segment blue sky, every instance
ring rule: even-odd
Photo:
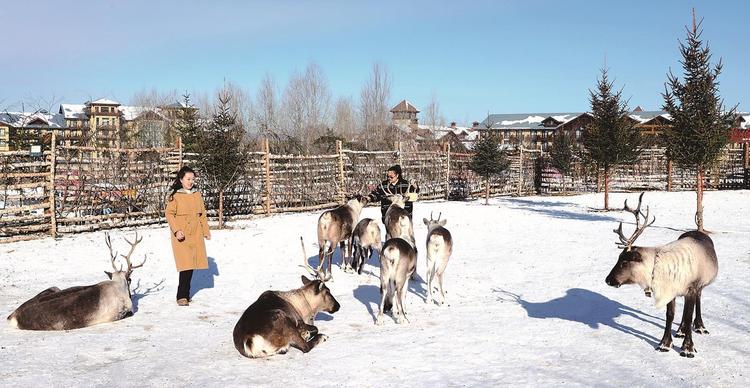
[[[212,92],[227,78],[253,94],[264,74],[269,72],[281,89],[291,73],[314,61],[324,70],[334,97],[351,96],[358,102],[359,92],[375,61],[386,65],[393,78],[392,103],[407,99],[423,109],[435,94],[446,120],[464,123],[482,119],[488,113],[560,112],[588,110],[588,89],[593,87],[605,60],[618,87],[624,87],[624,97],[647,110],[661,109],[663,85],[669,68],[681,75],[678,41],[685,38],[685,25],[690,24],[692,6],[703,19],[703,37],[709,42],[715,61],[721,56],[725,67],[719,79],[721,92],[727,104],[739,103],[742,110],[750,110],[750,52],[748,44],[750,35],[750,1],[445,1],[268,1],[133,1],[4,1],[0,9],[0,46],[4,55],[0,61],[0,109],[25,101],[55,98],[58,102],[79,103],[92,98],[108,97],[126,103],[136,93],[142,90]]]

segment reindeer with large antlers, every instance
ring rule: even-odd
[[[302,238],[303,262],[301,266],[310,272],[316,278],[311,280],[304,276],[300,277],[304,286],[288,291],[264,291],[257,300],[246,309],[234,328],[233,339],[235,347],[243,356],[253,358],[264,357],[286,353],[290,346],[299,349],[305,353],[326,340],[327,336],[318,332],[317,327],[313,325],[315,315],[322,310],[334,314],[340,307],[325,283],[330,277],[330,273],[325,274],[321,264],[315,269],[309,265]]]
[[[129,254],[119,256],[124,259],[127,265],[126,269],[116,265],[117,253],[113,251],[109,235],[105,235],[105,241],[110,250],[110,259],[114,272],[105,272],[111,279],[93,285],[72,287],[62,290],[56,287],[51,287],[43,291],[17,308],[8,318],[11,325],[20,329],[31,330],[66,330],[80,328],[102,323],[115,321],[131,315],[133,308],[130,289],[131,275],[134,269],[142,267],[146,259],[138,265],[132,265],[130,258],[136,247],[142,240],[136,233],[135,240],[126,240],[131,246]]]
[[[636,284],[643,288],[647,296],[654,296],[656,308],[661,308],[666,305],[666,325],[662,339],[656,349],[663,352],[669,351],[672,344],[671,327],[675,316],[676,297],[683,296],[685,300],[682,321],[675,336],[684,338],[680,354],[685,357],[694,357],[695,350],[692,338],[692,329],[701,334],[708,334],[702,320],[700,303],[702,290],[714,280],[718,271],[718,262],[713,242],[709,236],[699,231],[689,231],[679,236],[677,240],[661,246],[653,247],[641,247],[633,245],[646,228],[655,222],[655,217],[649,221],[649,210],[647,206],[645,213],[641,209],[643,192],[635,209],[629,208],[626,200],[624,210],[636,216],[636,229],[628,239],[624,236],[621,222],[615,232],[619,239],[617,246],[622,249],[617,262],[605,280],[608,285],[618,287],[624,284]],[[693,310],[696,316],[693,321]]]

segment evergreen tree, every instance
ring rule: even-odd
[[[201,155],[199,163],[206,183],[212,191],[218,193],[219,199],[219,227],[222,228],[224,223],[224,193],[239,179],[247,161],[249,150],[245,141],[245,131],[242,125],[230,108],[231,94],[220,92],[218,96],[218,103],[210,124],[201,137],[200,147]]]
[[[488,131],[477,140],[474,146],[474,154],[470,163],[469,168],[484,179],[485,183],[485,204],[488,204],[490,181],[492,177],[500,175],[504,171],[508,169],[509,163],[504,152],[500,150],[500,145],[498,136]]]
[[[635,162],[641,151],[642,141],[639,129],[635,128],[635,121],[628,116],[627,102],[621,101],[622,90],[614,92],[613,87],[613,82],[609,81],[607,70],[602,68],[601,77],[597,81],[597,91],[589,90],[590,98],[592,121],[584,130],[583,143],[590,158],[599,170],[604,172],[604,209],[609,211],[609,178],[612,169],[618,165]]]
[[[561,130],[558,134],[556,134],[551,148],[549,152],[549,159],[550,165],[559,171],[562,175],[562,183],[563,193],[566,194],[565,185],[565,176],[570,174],[573,156],[572,141],[570,135],[566,132]]]
[[[698,230],[703,230],[703,184],[705,170],[715,163],[729,139],[730,132],[736,106],[728,111],[724,110],[723,101],[719,94],[717,78],[722,68],[721,59],[712,70],[710,63],[711,56],[708,45],[704,45],[701,39],[700,23],[695,23],[695,15],[693,10],[693,29],[687,29],[687,43],[680,42],[680,51],[683,58],[681,62],[684,72],[684,81],[680,81],[670,70],[663,95],[665,102],[663,109],[672,116],[673,125],[665,129],[663,135],[666,144],[668,157],[681,167],[697,169],[697,208],[695,220]]]
[[[176,128],[182,140],[183,148],[185,152],[196,153],[200,151],[201,136],[203,131],[197,109],[190,104],[190,95],[188,94],[183,95],[184,102],[178,113],[178,119],[176,124]]]

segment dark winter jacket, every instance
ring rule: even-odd
[[[382,220],[385,224],[385,215],[392,202],[387,198],[389,194],[387,192],[394,194],[400,194],[404,195],[409,192],[419,192],[419,188],[412,185],[406,180],[401,177],[396,184],[392,184],[387,180],[384,181],[378,186],[368,195],[370,202],[375,202],[380,201],[381,206]],[[408,213],[410,218],[412,217],[413,206],[413,202],[407,201],[404,208]]]

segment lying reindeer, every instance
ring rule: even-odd
[[[383,322],[383,315],[385,311],[391,310],[394,304],[397,306],[396,317],[396,322],[400,324],[408,321],[403,305],[407,291],[407,285],[409,278],[415,273],[417,258],[417,253],[414,244],[410,241],[408,236],[403,236],[390,239],[384,244],[380,260],[380,287],[381,299],[379,307],[379,312],[376,319],[376,324],[381,325]]]
[[[370,218],[364,218],[356,226],[352,235],[351,245],[353,249],[352,262],[352,269],[361,274],[365,263],[372,257],[373,250],[380,254],[382,248],[381,231],[377,222]]]
[[[303,243],[304,267],[318,279],[311,280],[304,276],[301,277],[303,286],[297,289],[286,291],[266,291],[252,304],[245,310],[233,330],[233,339],[235,347],[243,356],[251,358],[266,357],[276,354],[285,354],[290,346],[294,347],[306,353],[327,339],[326,335],[319,333],[317,328],[313,325],[315,315],[322,310],[332,314],[339,310],[340,306],[324,283],[330,279],[330,273],[324,274],[321,264],[316,270],[308,265]]]
[[[127,270],[123,270],[122,265],[118,268],[115,264],[117,253],[113,253],[110,237],[106,235],[105,240],[110,252],[114,272],[105,272],[111,280],[92,285],[73,287],[62,290],[56,287],[48,288],[21,305],[7,318],[12,326],[26,330],[67,330],[81,328],[107,322],[112,322],[123,318],[132,315],[132,304],[130,288],[131,276],[134,269],[142,267],[145,261],[138,265],[132,265],[130,258],[136,246],[142,239],[136,234],[134,242],[125,239],[131,245],[130,252],[126,255],[120,255],[127,262]]]
[[[680,352],[681,356],[692,358],[696,350],[692,338],[691,322],[695,308],[695,319],[692,323],[696,333],[708,334],[702,320],[700,302],[702,290],[714,280],[718,271],[718,262],[712,239],[701,231],[684,232],[677,240],[659,247],[638,247],[632,245],[643,231],[656,220],[648,221],[649,213],[648,206],[645,215],[641,210],[642,193],[636,209],[629,208],[626,200],[624,210],[633,213],[636,218],[636,229],[630,238],[625,238],[622,231],[622,222],[615,231],[619,237],[618,247],[622,249],[617,262],[605,280],[608,285],[618,287],[624,284],[637,284],[644,289],[647,296],[654,296],[657,309],[666,306],[666,324],[663,337],[656,349],[665,353],[671,348],[672,342],[671,328],[674,318],[676,297],[684,295],[685,303],[682,320],[676,335],[685,338]],[[640,217],[645,218],[642,225]]]
[[[433,294],[433,280],[437,277],[439,287],[441,295],[440,305],[445,304],[445,293],[443,287],[443,275],[452,251],[453,246],[451,233],[444,227],[447,221],[446,219],[440,220],[441,212],[437,219],[433,219],[432,212],[429,219],[423,218],[424,223],[428,229],[426,242],[427,260],[427,279],[429,294],[429,299],[425,301],[435,301]]]
[[[341,244],[344,271],[351,265],[345,258],[351,257],[351,248],[350,239],[355,225],[364,206],[367,206],[368,198],[359,194],[355,194],[346,204],[331,210],[325,211],[319,218],[317,228],[317,232],[319,248],[319,258],[320,268],[324,268],[325,259],[328,258],[328,273],[331,273],[333,251],[337,245]]]

